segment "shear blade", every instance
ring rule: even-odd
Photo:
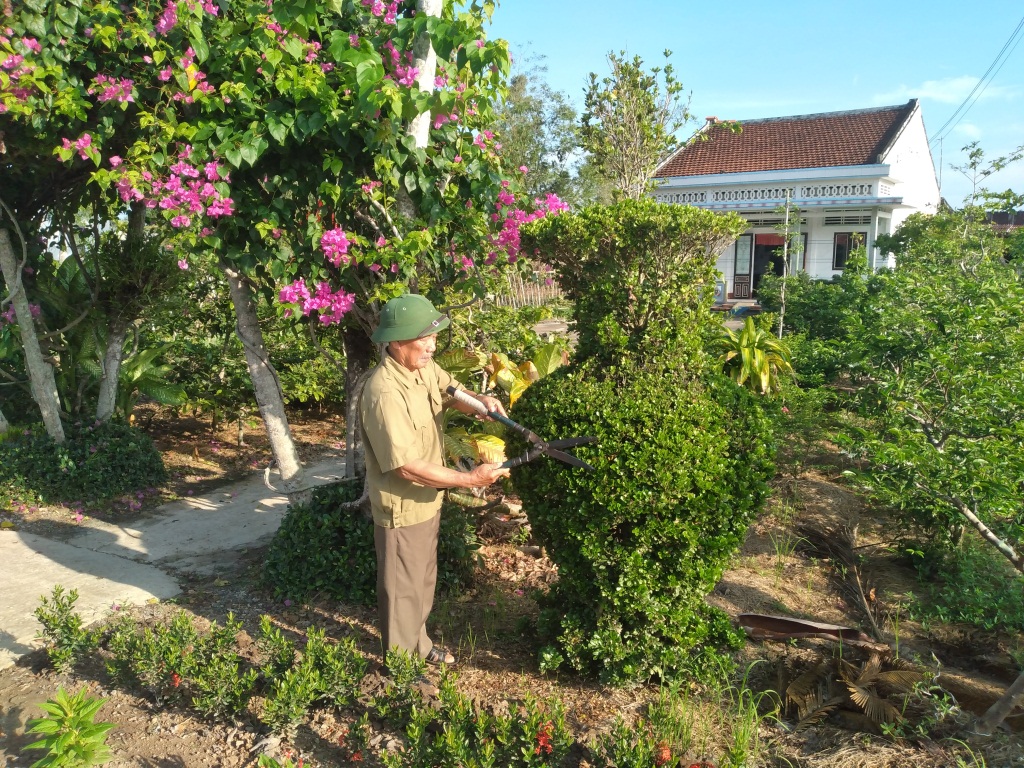
[[[591,465],[569,454],[559,450],[548,447],[544,452],[545,455],[571,465],[581,467],[593,471],[594,469]]]

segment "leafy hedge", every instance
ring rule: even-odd
[[[121,422],[84,424],[79,422],[65,426],[66,441],[58,446],[40,426],[8,431],[0,440],[0,488],[6,493],[30,493],[45,502],[61,502],[102,499],[166,482],[167,474],[160,455],[150,438],[139,430]]]
[[[714,281],[714,255],[746,226],[738,217],[642,200],[592,207],[534,224],[524,235],[524,246],[555,266],[561,286],[575,302],[573,316],[579,335],[576,361],[531,386],[517,403],[512,417],[548,439],[587,435],[597,438],[596,446],[577,449],[596,470],[590,473],[550,460],[538,460],[514,472],[513,481],[537,535],[559,567],[559,579],[542,600],[538,631],[548,645],[541,650],[542,669],[565,665],[613,684],[684,672],[705,675],[720,666],[720,646],[734,646],[740,639],[723,614],[704,603],[765,498],[774,449],[769,422],[759,400],[727,379],[707,355],[708,339],[721,329],[710,313]],[[509,456],[525,447],[510,444]]]
[[[512,476],[534,530],[559,568],[559,580],[541,601],[540,634],[554,644],[541,657],[549,668],[563,660],[576,671],[598,674],[604,682],[619,683],[680,672],[707,673],[716,646],[733,646],[738,639],[724,614],[705,604],[704,597],[713,589],[763,501],[772,468],[768,420],[752,396],[721,375],[697,381],[678,372],[633,370],[620,381],[600,377],[591,367],[561,370],[531,386],[517,404],[514,416],[545,437],[596,436],[596,447],[577,449],[576,454],[596,467],[592,474],[545,458],[524,466]]]
[[[300,600],[318,593],[348,603],[372,605],[376,603],[376,563],[373,524],[359,509],[340,510],[340,505],[357,499],[362,488],[357,482],[339,482],[314,489],[312,504],[290,507],[268,551],[262,576],[264,584],[279,597]],[[438,550],[438,592],[442,594],[457,592],[471,582],[478,557],[478,543],[473,522],[464,508],[445,502],[442,511]]]

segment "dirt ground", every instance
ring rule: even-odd
[[[853,493],[839,482],[839,470],[810,471],[778,491],[709,601],[734,616],[748,612],[788,616],[866,629],[870,610],[886,643],[899,639],[899,655],[940,672],[939,679],[965,711],[934,730],[939,738],[896,739],[847,729],[837,717],[796,733],[792,716],[766,720],[760,730],[761,754],[752,765],[854,768],[977,766],[1024,766],[1024,741],[1009,729],[988,740],[970,734],[968,711],[982,712],[1018,674],[1010,652],[1024,646],[1024,637],[909,621],[901,611],[916,583],[914,574],[896,560],[885,546],[885,533]],[[117,724],[107,740],[116,757],[111,766],[214,768],[255,765],[260,752],[303,759],[305,766],[381,765],[376,751],[396,744],[397,735],[373,721],[358,755],[350,733],[359,712],[318,710],[290,741],[268,740],[253,717],[234,723],[208,723],[183,710],[164,708],[138,694],[115,687],[98,657],[72,675],[55,675],[39,652],[0,674],[0,768],[31,765],[42,753],[20,752],[32,737],[24,735],[24,721],[41,715],[38,704],[53,696],[59,686],[107,699],[97,719]],[[660,694],[656,684],[617,690],[566,675],[539,675],[532,642],[522,634],[522,623],[537,614],[529,591],[557,578],[552,564],[529,539],[526,517],[506,513],[480,516],[483,562],[471,591],[438,604],[433,615],[437,640],[458,651],[458,689],[489,708],[500,711],[529,693],[542,698],[556,696],[565,704],[568,721],[581,745],[611,726],[617,716],[635,717]],[[296,638],[311,625],[325,628],[329,637],[351,636],[369,657],[379,648],[372,609],[324,602],[296,605],[277,602],[254,586],[264,552],[252,550],[231,575],[187,581],[183,595],[174,602],[125,608],[143,622],[163,621],[181,609],[204,621],[224,621],[230,611],[254,637],[262,614]],[[154,436],[172,476],[168,485],[136,511],[115,503],[85,511],[108,520],[125,521],[168,499],[200,493],[266,464],[270,455],[257,421],[250,421],[243,446],[238,445],[236,423],[212,430],[208,419],[177,418],[156,410],[141,413],[138,423]],[[752,640],[741,653],[738,667],[754,688],[777,688],[780,671],[806,668],[835,647],[831,641],[807,638],[782,642]],[[866,606],[844,588],[830,560],[811,546],[807,529],[855,528]],[[329,412],[292,413],[292,427],[304,459],[340,445],[345,431],[340,416]],[[47,525],[76,513],[61,507],[6,512],[5,517],[27,530],[45,531]],[[693,687],[693,699],[713,708],[707,689]],[[587,766],[585,750],[575,750],[572,765]],[[369,694],[381,678],[372,672],[364,683]],[[1011,728],[1024,727],[1024,716],[1008,720]]]

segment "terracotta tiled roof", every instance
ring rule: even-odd
[[[879,156],[888,148],[917,106],[916,98],[903,105],[848,111],[742,121],[742,133],[734,134],[711,118],[701,132],[709,136],[710,140],[695,140],[675,153],[654,173],[658,177],[684,176],[871,164],[879,162]]]

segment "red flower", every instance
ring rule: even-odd
[[[551,742],[551,733],[553,726],[552,721],[547,721],[541,728],[536,735],[537,746],[535,749],[535,754],[541,754],[542,750],[547,754],[551,754],[553,750]]]
[[[658,743],[655,754],[655,765],[660,767],[668,763],[671,759],[672,755],[670,745],[665,741],[663,740]]]
[[[176,688],[180,686],[181,682],[181,678],[179,674],[175,672],[171,674],[171,683],[172,687]]]

